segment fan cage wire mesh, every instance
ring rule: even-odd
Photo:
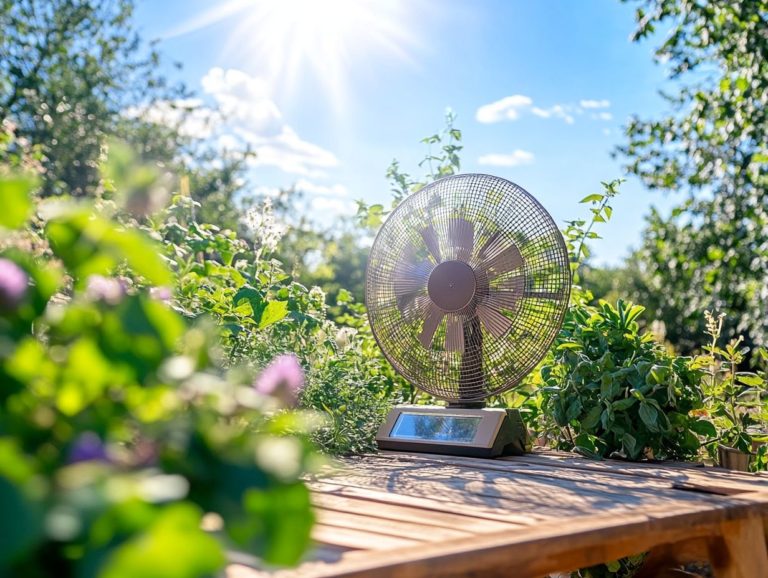
[[[514,388],[543,358],[560,329],[569,302],[571,278],[567,248],[556,223],[540,203],[523,188],[507,180],[484,174],[463,174],[440,178],[404,200],[383,224],[371,248],[366,275],[366,301],[369,320],[375,340],[392,366],[414,385],[436,397],[452,402],[478,401]],[[473,268],[477,289],[471,303],[457,312],[442,311],[431,301],[427,288],[428,276],[437,264],[449,260],[459,260]],[[426,347],[420,339],[435,326],[433,334]],[[456,342],[462,343],[462,350],[456,350]]]

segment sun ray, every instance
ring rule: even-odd
[[[223,48],[223,55],[252,63],[252,70],[268,80],[276,92],[291,95],[303,90],[308,74],[314,77],[335,105],[342,106],[349,90],[350,71],[355,67],[372,67],[378,58],[413,64],[412,53],[418,46],[418,36],[408,26],[413,17],[415,5],[421,0],[244,0],[229,0],[188,20],[166,34],[167,38],[193,33],[228,19],[236,21]]]

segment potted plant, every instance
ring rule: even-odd
[[[762,399],[767,390],[765,371],[752,372],[738,371],[750,349],[742,345],[742,338],[735,339],[723,347],[718,346],[725,314],[716,316],[706,310],[706,332],[711,338],[709,343],[704,347],[705,353],[695,358],[694,362],[704,373],[702,384],[705,406],[702,412],[711,419],[717,435],[706,444],[710,454],[720,466],[735,470],[765,469],[766,455],[765,434],[760,431],[766,418]],[[768,357],[764,349],[755,352],[755,359],[765,362]]]

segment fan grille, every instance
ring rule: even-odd
[[[410,382],[432,395],[450,401],[477,401],[514,387],[546,354],[561,325],[569,300],[571,280],[568,255],[562,235],[551,216],[527,191],[510,181],[489,175],[467,174],[441,178],[404,200],[383,225],[370,252],[366,281],[366,302],[372,332],[388,361]],[[467,264],[474,273],[474,283],[446,283],[443,278],[462,273],[467,267],[443,265],[430,283],[430,276],[439,264],[457,262]],[[463,291],[459,296],[450,291]]]

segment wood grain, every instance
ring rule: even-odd
[[[340,466],[308,481],[319,521],[312,534],[321,547],[299,568],[279,571],[252,568],[250,576],[242,563],[236,566],[236,578],[272,576],[276,578],[365,577],[424,578],[438,576],[517,576],[523,578],[563,572],[650,550],[645,576],[661,575],[672,563],[693,557],[710,557],[719,578],[768,577],[764,525],[768,525],[768,479],[686,464],[632,464],[612,461],[596,462],[555,451],[497,460],[389,452],[341,460]]]

